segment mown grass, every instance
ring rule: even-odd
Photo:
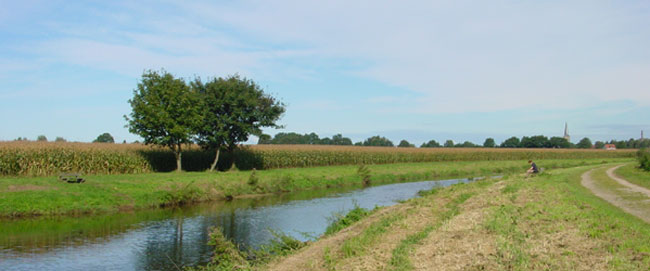
[[[415,269],[414,268],[409,258],[410,253],[415,249],[415,245],[419,244],[423,240],[433,231],[438,229],[447,221],[460,213],[459,206],[472,196],[474,193],[463,193],[445,205],[446,211],[440,214],[436,224],[427,226],[422,230],[416,233],[410,235],[403,239],[400,243],[392,252],[392,256],[388,266],[388,270],[402,271]],[[420,193],[420,195],[432,195],[436,193],[430,192],[432,193]],[[438,191],[438,189],[434,189],[430,191]]]
[[[386,265],[388,270],[413,270],[413,251],[432,233],[439,229],[440,224],[453,219],[464,210],[461,206],[470,195],[479,196],[487,191],[486,187],[498,184],[490,197],[474,202],[471,208],[479,208],[488,214],[476,228],[470,229],[485,243],[495,242],[495,247],[479,251],[489,253],[488,261],[473,267],[501,270],[650,270],[650,226],[638,218],[625,212],[594,195],[581,185],[581,175],[588,170],[596,168],[591,175],[597,183],[606,179],[605,170],[617,164],[612,163],[605,165],[594,165],[552,170],[533,176],[511,175],[499,180],[482,180],[477,182],[453,186],[420,193],[424,197],[404,202],[416,208],[429,208],[434,216],[439,217],[433,225],[428,225],[413,232],[400,241],[392,252],[392,258]],[[331,251],[328,247],[323,255],[324,267],[331,270],[337,269],[345,258],[363,257],[364,253],[379,248],[383,242],[382,237],[395,229],[403,230],[410,226],[399,223],[408,213],[390,215],[374,223],[357,235],[346,239],[340,251]],[[432,203],[444,199],[450,200],[443,206]],[[465,255],[463,251],[451,250],[451,255]],[[465,245],[451,245],[455,240],[448,240],[452,247],[461,247]],[[408,209],[413,213],[422,211]],[[437,268],[445,269],[444,265]]]
[[[498,236],[498,250],[497,259],[503,268],[514,270],[557,270],[580,269],[580,265],[595,265],[604,260],[606,268],[612,270],[650,270],[650,227],[641,220],[623,211],[594,195],[580,184],[581,174],[590,168],[579,168],[558,170],[548,174],[541,174],[533,178],[516,177],[509,181],[507,186],[502,190],[502,196],[507,198],[506,204],[494,207],[491,216],[484,225],[486,229]],[[603,178],[605,168],[594,170],[592,177],[598,179]],[[539,246],[551,246],[551,251],[540,255]],[[568,236],[565,240],[553,238],[558,235]],[[575,235],[568,234],[577,231]]]
[[[56,177],[8,177],[0,178],[0,217],[15,217],[70,214],[75,215],[162,207],[172,205],[181,205],[195,202],[225,199],[243,195],[287,192],[349,186],[362,186],[364,178],[357,173],[358,166],[342,166],[264,170],[254,171],[256,180],[253,185],[249,184],[252,171],[163,173],[151,173],[120,175],[95,175],[83,176],[87,181],[82,184],[70,184],[57,181]],[[499,175],[523,171],[528,165],[523,161],[480,161],[478,162],[447,162],[374,165],[367,166],[374,184],[440,179],[462,177]],[[538,165],[549,168],[560,168],[615,161],[628,161],[628,159],[587,159],[583,160],[538,160]]]
[[[639,168],[637,163],[632,164],[628,164],[621,167],[614,172],[624,179],[630,182],[643,187],[650,189],[650,172]]]

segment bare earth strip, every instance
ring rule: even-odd
[[[647,189],[639,187],[613,175],[613,171],[618,167],[613,167],[606,171],[608,175],[619,184],[626,187],[626,189],[616,189],[617,191],[606,189],[601,186],[597,185],[595,181],[591,177],[592,170],[585,172],[581,177],[581,184],[593,192],[597,196],[620,208],[624,211],[637,217],[650,224],[650,204],[648,204],[648,199],[650,199],[650,195],[645,193]],[[646,200],[641,201],[635,200],[629,200],[622,196],[628,196],[632,194],[638,194],[640,193],[646,196]]]

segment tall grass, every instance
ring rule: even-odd
[[[324,166],[426,162],[548,159],[622,158],[635,157],[634,150],[605,151],[601,150],[533,149],[457,148],[428,148],[424,149],[385,147],[327,146],[293,145],[253,145],[240,148],[233,153],[224,153],[220,158],[219,169],[224,170],[230,169],[233,164],[241,170]],[[114,174],[174,171],[176,165],[173,153],[167,149],[136,144],[79,143],[55,142],[0,142],[0,175],[11,176],[46,176],[55,175],[65,172],[76,172],[84,174]],[[183,154],[184,171],[202,171],[208,169],[215,153],[202,150],[196,146],[188,146]]]

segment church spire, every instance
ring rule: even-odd
[[[564,135],[563,138],[564,138],[568,141],[570,142],[570,135],[568,133],[568,124],[566,121],[565,123]]]

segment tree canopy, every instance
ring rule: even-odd
[[[247,141],[250,135],[262,136],[262,127],[270,127],[279,128],[276,122],[285,111],[284,105],[273,97],[265,93],[260,86],[251,80],[234,75],[226,78],[215,78],[204,84],[198,77],[191,84],[192,91],[198,95],[200,108],[199,112],[200,121],[195,130],[197,143],[205,149],[216,150],[216,155],[211,170],[215,167],[219,157],[219,150],[224,147],[231,152],[239,142]]]
[[[342,136],[340,133],[335,135],[331,138],[327,137],[321,138],[315,133],[311,133],[302,135],[294,132],[285,133],[281,132],[272,137],[268,135],[262,135],[259,139],[258,144],[301,144],[324,145],[352,145],[352,139]]]
[[[570,142],[565,138],[555,136],[557,137],[551,137],[549,140],[549,147],[554,148],[570,148],[571,146]]]
[[[394,146],[392,142],[388,139],[384,137],[377,135],[378,136],[373,136],[367,139],[363,142],[363,146],[390,146],[390,147]]]
[[[398,147],[415,147],[414,145],[410,143],[406,140],[401,140],[399,144],[398,143]]]
[[[582,139],[576,144],[577,149],[578,148],[587,149],[592,147],[592,143],[590,139],[586,137]]]
[[[483,144],[483,147],[487,147],[490,148],[496,147],[496,144],[494,139],[492,138],[486,138],[486,139]]]
[[[505,148],[516,148],[520,147],[520,139],[517,137],[514,136],[507,139],[500,144],[500,147]]]
[[[114,139],[112,135],[109,133],[104,133],[100,135],[92,142],[97,143],[114,143]]]
[[[541,135],[536,135],[538,136],[533,136],[529,137],[525,136],[521,139],[520,146],[524,148],[548,148],[550,147],[550,143],[549,139],[545,136]]]
[[[174,152],[177,162],[177,171],[181,171],[181,145],[190,143],[195,130],[201,120],[199,112],[200,108],[197,96],[193,94],[188,85],[181,79],[176,78],[164,70],[159,71],[150,71],[144,73],[141,80],[133,92],[133,98],[128,101],[132,109],[131,115],[125,117],[129,131],[142,137],[145,144],[153,144],[168,147]]]
[[[438,142],[434,140],[431,140],[427,142],[422,144],[420,147],[423,148],[430,148],[441,147],[441,146]]]

